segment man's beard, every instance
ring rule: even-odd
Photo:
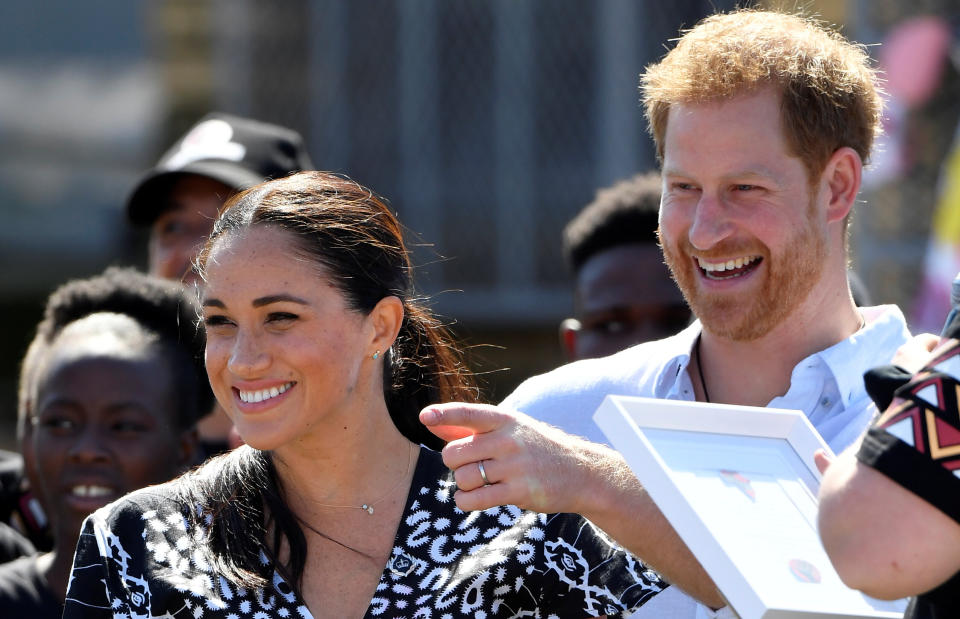
[[[810,203],[805,226],[789,242],[779,255],[771,256],[770,249],[757,241],[722,243],[699,257],[761,256],[762,260],[754,264],[765,269],[765,280],[751,283],[755,291],[749,296],[739,296],[731,292],[720,293],[706,292],[699,288],[701,275],[699,267],[691,256],[694,250],[686,238],[681,241],[682,250],[662,242],[665,260],[674,278],[691,308],[706,330],[718,336],[735,341],[751,341],[765,336],[786,319],[807,297],[820,278],[826,253],[826,241],[814,226],[813,210],[816,206]]]

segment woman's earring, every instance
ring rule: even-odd
[[[375,360],[376,360],[379,358],[380,354],[380,350],[378,350],[372,355],[372,359]]]

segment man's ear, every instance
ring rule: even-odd
[[[861,185],[863,163],[858,153],[850,147],[842,147],[836,151],[827,162],[822,177],[829,192],[829,200],[827,204],[827,222],[844,221],[854,204]]]
[[[577,319],[571,318],[567,318],[562,321],[559,328],[560,343],[568,361],[573,361],[577,359],[576,354],[576,342],[578,333],[581,327],[580,323]]]
[[[392,345],[396,339],[404,318],[404,309],[402,301],[397,296],[388,296],[381,299],[371,311],[368,317],[373,330],[373,336],[370,344],[371,350],[371,356],[377,351],[386,352]]]

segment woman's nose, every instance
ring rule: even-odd
[[[269,366],[270,357],[261,345],[260,339],[254,335],[240,331],[236,336],[228,363],[228,369],[236,376],[249,377]]]

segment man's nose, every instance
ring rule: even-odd
[[[688,240],[694,248],[704,250],[711,248],[731,235],[733,227],[729,212],[721,197],[711,193],[703,192],[694,212],[693,221],[688,232]]]

